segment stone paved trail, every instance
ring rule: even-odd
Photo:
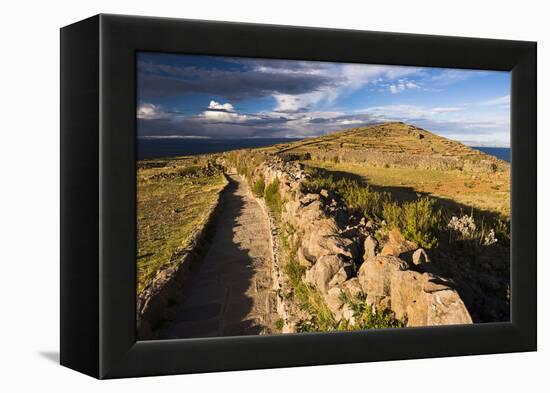
[[[180,299],[168,310],[169,319],[156,331],[157,338],[184,338],[260,334],[274,332],[277,318],[275,296],[271,275],[272,269],[272,260],[269,228],[267,218],[263,210],[249,193],[246,185],[239,175],[228,175],[229,184],[221,195],[221,211],[215,223],[215,233],[205,257],[193,264],[191,281],[180,294]]]

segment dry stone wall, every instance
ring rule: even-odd
[[[428,255],[415,244],[406,240],[397,230],[392,231],[387,242],[380,246],[374,237],[374,223],[354,219],[339,199],[324,189],[319,194],[305,193],[302,185],[308,176],[300,163],[271,159],[256,169],[255,175],[264,177],[267,185],[279,179],[280,192],[284,202],[279,224],[293,228],[288,243],[296,245],[296,260],[306,270],[301,280],[316,287],[337,321],[344,318],[354,325],[353,311],[342,299],[355,297],[359,294],[366,294],[366,301],[373,309],[380,310],[388,309],[407,326],[424,326],[458,324],[470,324],[472,320],[463,302],[451,282],[430,272]],[[298,310],[288,311],[293,306],[286,304],[284,315],[286,331],[295,331]]]

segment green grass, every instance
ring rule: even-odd
[[[434,247],[437,243],[437,233],[442,224],[441,219],[441,211],[435,205],[435,200],[430,198],[417,196],[416,200],[399,203],[392,199],[391,193],[387,192],[374,191],[367,185],[363,185],[357,179],[343,178],[337,179],[315,168],[309,168],[311,178],[306,181],[304,185],[307,191],[317,193],[323,188],[331,191],[342,198],[347,206],[363,216],[380,224],[384,221],[389,230],[396,226],[407,239],[427,249]]]
[[[251,189],[253,193],[256,197],[263,197],[265,190],[265,180],[264,176],[260,176],[253,184]]]
[[[414,242],[426,249],[430,249],[437,245],[438,240],[436,236],[442,225],[441,210],[435,207],[435,200],[428,197],[420,197],[415,201],[406,202],[401,205],[395,202],[386,202],[384,206],[383,217],[386,223],[389,228],[398,228],[405,238]]]
[[[265,190],[264,196],[266,204],[278,218],[281,214],[282,210],[283,202],[282,198],[280,194],[280,183],[279,179],[276,179],[266,187]]]
[[[345,178],[336,179],[331,175],[327,176],[322,172],[314,168],[309,168],[309,172],[312,177],[303,184],[308,192],[319,193],[321,189],[327,189],[340,196],[349,208],[353,209],[367,218],[378,221],[382,219],[384,204],[390,201],[391,197],[389,193],[372,191],[370,187],[361,185],[358,181]]]
[[[384,310],[374,310],[366,303],[366,296],[364,293],[360,293],[353,299],[348,298],[345,294],[341,293],[341,301],[346,304],[352,309],[355,322],[353,325],[344,319],[339,323],[337,329],[340,330],[359,330],[370,329],[393,328],[397,328],[404,327],[404,324],[393,316],[392,312],[386,309]]]
[[[138,294],[152,280],[159,271],[173,263],[172,257],[177,250],[185,249],[196,232],[206,221],[209,214],[216,204],[219,193],[226,181],[220,169],[215,167],[205,159],[194,158],[173,160],[161,167],[149,167],[145,164],[138,165],[137,178],[137,288]]]

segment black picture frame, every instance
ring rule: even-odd
[[[536,146],[537,122],[536,42],[529,42],[231,23],[101,14],[61,29],[61,364],[97,378],[107,378],[282,367],[528,351],[537,349],[536,312]],[[377,64],[500,70],[511,71],[511,199],[512,203],[511,282],[511,322],[466,325],[325,333],[148,341],[136,341],[135,290],[136,200],[136,51],[312,60]]]

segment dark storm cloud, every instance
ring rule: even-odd
[[[208,121],[202,121],[198,119],[187,119],[183,121],[175,122],[164,119],[139,119],[138,124],[138,135],[151,137],[168,136],[176,135],[181,136],[196,136],[220,138],[239,138],[284,136],[288,128],[280,126],[286,122],[277,118],[275,121],[268,121],[265,119],[257,119],[244,123],[239,123]]]
[[[264,97],[274,94],[289,94],[293,95],[305,93],[317,90],[324,87],[337,85],[341,82],[340,78],[304,72],[250,72],[233,70],[205,69],[193,67],[181,67],[159,64],[154,64],[139,62],[138,82],[139,96],[145,99],[196,93],[205,93],[223,97],[229,100],[237,101],[245,99]]]

